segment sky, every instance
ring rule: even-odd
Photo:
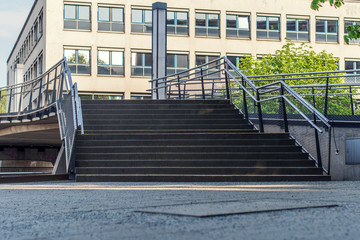
[[[35,0],[0,0],[0,63],[0,86],[6,85],[7,71],[7,60],[9,56],[22,27],[33,4]]]

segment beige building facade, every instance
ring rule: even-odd
[[[144,0],[66,0],[36,0],[8,59],[8,84],[14,84],[34,78],[66,56],[72,72],[73,80],[78,83],[79,91],[84,98],[103,99],[135,99],[146,98],[150,95],[146,90],[150,88],[149,80],[151,76],[151,6],[154,1]],[[197,0],[167,0],[168,8],[168,73],[174,73],[197,65],[221,56],[228,56],[234,62],[246,55],[260,56],[266,54],[272,54],[286,43],[286,37],[297,43],[305,42],[318,52],[324,50],[339,58],[339,69],[360,69],[360,49],[358,41],[347,45],[343,39],[347,25],[360,24],[360,1],[350,0],[345,1],[345,5],[338,9],[325,5],[318,12],[310,9],[311,0]]]

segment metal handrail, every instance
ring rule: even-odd
[[[324,132],[318,124],[317,120],[327,129],[331,128],[329,119],[321,113],[290,86],[283,79],[260,86],[256,86],[253,80],[252,80],[238,69],[235,66],[227,57],[222,57],[212,61],[184,71],[148,81],[154,83],[152,88],[148,90],[154,94],[153,97],[159,99],[159,91],[164,90],[165,94],[160,98],[169,98],[184,99],[193,97],[197,98],[202,96],[202,99],[211,98],[224,97],[230,100],[236,108],[243,113],[245,119],[249,120],[249,115],[246,102],[249,97],[253,103],[254,108],[257,108],[257,117],[259,125],[258,131],[264,132],[262,108],[262,103],[273,101],[278,99],[282,106],[282,111],[284,116],[285,131],[288,131],[285,103],[290,106],[315,130],[317,149],[319,149],[318,143],[319,139],[317,134]],[[239,109],[232,100],[241,98],[234,94],[238,94],[243,91],[242,97],[244,109]],[[313,120],[299,108],[294,102],[289,100],[289,96],[313,115]],[[318,151],[318,159],[316,159],[319,167],[322,167],[321,156]],[[220,74],[220,77],[214,77],[215,74]],[[325,74],[323,72],[316,74]],[[235,93],[237,91],[241,92]]]

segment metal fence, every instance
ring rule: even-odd
[[[309,158],[314,160],[319,167],[323,168],[325,173],[329,173],[330,166],[331,134],[331,126],[328,118],[321,112],[316,109],[306,98],[296,91],[282,79],[272,79],[260,84],[253,80],[251,80],[233,65],[225,56],[210,62],[188,70],[150,81],[153,87],[151,90],[154,99],[166,98],[167,99],[229,99],[235,107],[243,114],[244,118],[252,122],[259,132],[277,132],[281,131],[289,133],[291,138],[296,139],[296,143],[303,147],[303,151],[309,153]]]
[[[77,85],[72,83],[71,73],[67,63],[66,58],[64,58],[39,77],[26,82],[0,88],[0,121],[8,123],[28,122],[37,120],[57,114],[59,122],[60,135],[65,147],[67,168],[70,172],[74,170],[71,168],[73,153],[75,136],[78,129],[84,133],[80,98],[78,97]]]

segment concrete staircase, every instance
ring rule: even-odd
[[[315,162],[308,159],[308,155],[302,151],[286,133],[258,133],[233,107],[228,100],[136,100],[114,101],[89,101],[82,101],[85,135],[78,135],[76,146],[76,180],[90,182],[109,182],[114,181],[145,182],[149,181],[168,182],[213,182],[236,181],[311,181],[330,180],[330,176],[324,176],[321,169],[316,167]]]

